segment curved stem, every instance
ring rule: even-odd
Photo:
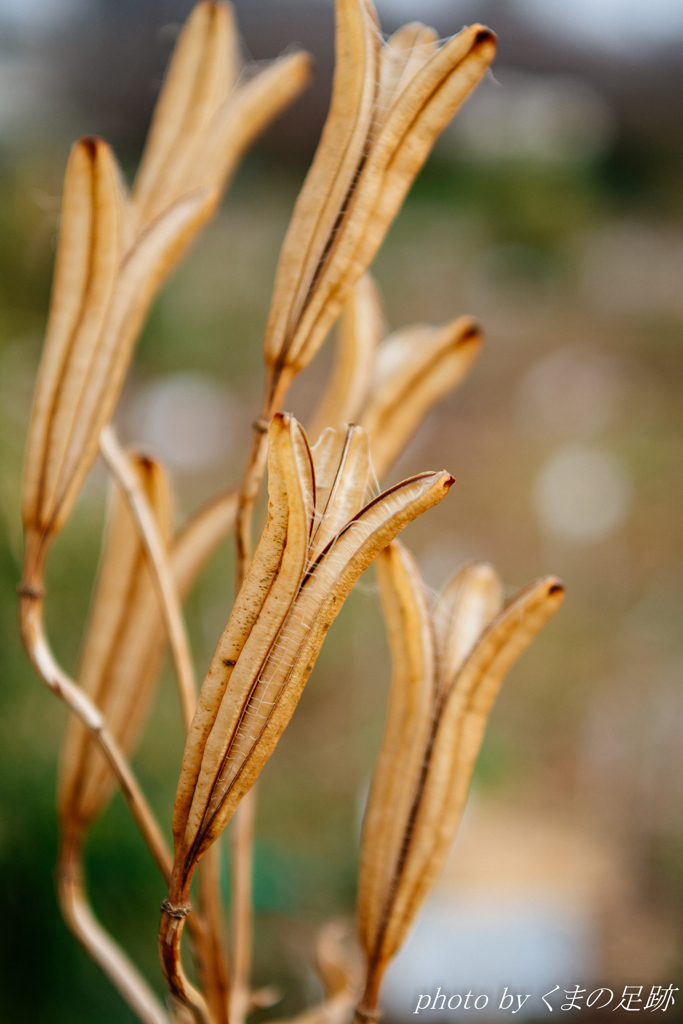
[[[253,924],[252,892],[253,886],[253,849],[256,803],[256,784],[242,799],[234,816],[231,836],[232,890],[233,906],[232,917],[233,959],[232,989],[230,1003],[230,1024],[244,1024],[250,1005],[250,979]]]
[[[185,916],[189,909],[188,899],[191,878],[191,874],[183,881],[178,881],[177,874],[171,881],[168,900],[163,903],[158,937],[160,961],[165,980],[172,995],[177,999],[190,1011],[196,1024],[215,1024],[212,1016],[202,995],[188,980],[183,969],[181,954],[181,941],[185,920]]]
[[[209,1007],[217,1024],[229,1024],[228,1004],[230,996],[230,991],[224,953],[225,947],[219,878],[220,855],[218,843],[214,843],[205,853],[198,865],[198,889],[202,921],[204,926],[202,936],[195,944],[199,971]]]
[[[267,433],[273,415],[282,407],[288,389],[295,374],[289,371],[280,371],[274,375],[269,374],[266,384],[265,395],[261,414],[253,423],[252,442],[239,493],[235,529],[237,555],[236,576],[236,593],[239,592],[251,562],[252,551],[251,534],[251,519],[266,465],[267,451]]]
[[[231,890],[233,906],[232,918],[233,955],[232,991],[230,1005],[231,1024],[242,1024],[248,1013],[250,1002],[250,977],[253,924],[252,869],[255,814],[256,810],[256,792],[254,788],[240,801],[233,818]],[[251,563],[252,555],[252,515],[266,467],[269,423],[276,410],[281,406],[291,380],[291,375],[282,373],[266,383],[266,395],[260,417],[254,421],[251,446],[239,493],[235,527],[236,549],[236,576],[235,595],[239,593]]]
[[[71,835],[61,842],[56,874],[58,896],[64,918],[69,928],[91,958],[96,962],[137,1016],[146,1024],[171,1024],[171,1019],[152,989],[123,951],[102,927],[93,913],[85,892],[82,859],[81,835]]]
[[[20,600],[20,627],[24,644],[33,666],[45,685],[77,715],[101,750],[115,775],[124,798],[162,876],[168,881],[172,871],[172,858],[155,817],[123,753],[105,724],[102,714],[90,698],[61,668],[56,661],[45,636],[42,613],[43,601],[29,581]]]
[[[112,426],[107,424],[100,434],[100,447],[107,466],[120,487],[136,526],[140,540],[144,548],[150,572],[164,618],[173,658],[185,731],[189,733],[196,706],[196,688],[193,664],[180,601],[170,570],[168,555],[151,505],[127,454],[120,445]],[[227,1024],[227,1003],[228,993],[222,942],[217,857],[204,857],[199,865],[201,929],[195,936],[200,972],[217,1024]]]
[[[180,603],[171,575],[166,550],[160,535],[152,509],[126,452],[121,448],[112,426],[108,425],[100,432],[100,449],[108,468],[120,487],[135,523],[146,554],[151,575],[165,622],[175,668],[182,715],[186,733],[190,729],[196,706],[196,689],[192,659]]]
[[[368,967],[365,989],[361,1000],[356,1008],[354,1020],[356,1024],[368,1024],[368,1022],[379,1021],[383,1015],[382,1011],[377,1008],[382,977],[386,964],[379,965],[375,963]]]
[[[232,832],[232,868],[231,872],[233,972],[231,982],[230,1016],[231,1024],[242,1024],[248,1012],[249,1002],[252,934],[253,930],[252,881],[253,846],[256,794],[253,788],[242,800],[235,811]],[[251,563],[252,551],[251,531],[253,511],[266,466],[268,421],[272,410],[264,405],[264,415],[254,423],[251,447],[240,490],[235,525],[236,551],[236,574],[235,595],[239,593]]]

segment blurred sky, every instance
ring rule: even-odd
[[[578,43],[618,50],[634,51],[683,36],[683,3],[679,0],[572,0],[571,4],[563,0],[501,0],[501,7],[509,7],[529,18],[536,20],[549,31]],[[86,0],[0,0],[0,21],[19,29],[32,30],[42,27],[53,27],[56,22],[79,12],[86,4]],[[429,18],[435,12],[451,11],[465,5],[459,0],[378,0],[377,6],[381,11],[403,17]],[[332,0],[319,0],[326,4]]]

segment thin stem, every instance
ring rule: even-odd
[[[282,406],[288,389],[294,376],[292,370],[269,375],[266,385],[265,395],[261,414],[253,423],[252,442],[239,493],[235,530],[237,555],[236,576],[236,593],[239,592],[250,565],[252,556],[251,523],[253,511],[266,466],[267,450],[267,434],[271,418]]]
[[[163,973],[171,994],[183,1004],[191,1013],[196,1024],[214,1024],[205,1001],[201,994],[188,980],[182,966],[180,950],[184,921],[168,915],[162,908],[161,922],[159,933],[159,953]]]
[[[252,890],[253,886],[253,848],[256,806],[256,787],[254,786],[242,799],[234,816],[231,837],[232,894],[233,902],[232,918],[233,960],[232,989],[230,1003],[230,1024],[244,1024],[250,1005],[250,979],[253,924]]]
[[[71,931],[92,959],[96,962],[143,1024],[171,1024],[170,1017],[149,985],[126,955],[102,927],[93,913],[85,892],[82,862],[81,836],[71,835],[61,843],[56,875],[59,900],[63,915]]]
[[[217,841],[205,853],[198,865],[198,884],[200,908],[204,928],[202,938],[196,943],[201,977],[208,1004],[217,1024],[229,1024],[228,1005],[230,991],[224,953],[225,947],[219,878],[220,856],[219,842]]]
[[[160,962],[167,985],[172,995],[182,1003],[191,1013],[195,1024],[215,1024],[214,1019],[202,995],[188,980],[183,969],[181,954],[181,940],[186,916],[190,912],[189,895],[190,886],[193,870],[189,871],[186,875],[182,874],[182,866],[176,865],[169,889],[168,899],[163,902],[158,938]]]
[[[256,800],[255,789],[251,789],[238,805],[233,818],[231,887],[232,903],[232,942],[233,970],[231,982],[230,1016],[231,1024],[243,1024],[249,1009],[251,950],[253,928],[252,871],[254,824]],[[237,555],[235,594],[239,593],[251,563],[252,551],[251,531],[253,511],[266,465],[268,419],[264,416],[255,421],[250,452],[239,495],[235,529]]]
[[[172,859],[160,828],[125,756],[105,724],[102,714],[86,693],[63,671],[56,661],[45,636],[42,613],[43,605],[42,596],[22,592],[20,603],[20,625],[23,641],[34,668],[47,687],[77,715],[101,750],[115,775],[124,798],[164,880],[171,878]]]
[[[190,729],[196,706],[196,689],[193,665],[181,607],[169,568],[167,553],[159,532],[155,517],[145,493],[126,453],[119,444],[112,426],[108,424],[100,433],[100,446],[103,457],[110,471],[119,485],[138,529],[139,536],[145,550],[151,575],[165,622],[175,668],[182,715],[186,732]]]
[[[381,968],[376,967],[369,971],[363,996],[355,1011],[354,1024],[367,1024],[374,1021],[379,1021],[383,1015],[382,1011],[377,1009],[380,988],[382,977],[386,964],[382,964]]]
[[[231,1024],[243,1024],[250,1007],[250,978],[253,925],[252,873],[254,831],[256,808],[256,791],[253,787],[240,802],[233,817],[231,890],[233,907],[232,913],[233,967],[230,1012]],[[236,550],[236,577],[235,594],[239,593],[251,563],[252,555],[252,515],[266,467],[268,444],[267,434],[271,417],[282,403],[291,379],[291,374],[281,374],[275,381],[267,381],[265,398],[260,418],[254,421],[251,446],[239,494],[235,526]]]
[[[100,434],[100,449],[107,465],[120,487],[136,526],[146,557],[164,619],[174,662],[182,715],[186,733],[190,730],[196,706],[196,688],[193,664],[180,601],[171,573],[167,552],[151,505],[127,454],[120,445],[112,426],[107,424]],[[227,1024],[227,985],[221,936],[222,932],[217,872],[218,862],[216,857],[203,858],[199,866],[201,930],[195,937],[200,971],[217,1024]]]

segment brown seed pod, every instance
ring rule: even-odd
[[[406,26],[383,45],[374,9],[368,0],[337,0],[337,57],[330,110],[316,155],[299,197],[281,253],[264,344],[268,377],[265,408],[277,408],[290,381],[315,355],[353,287],[370,264],[436,138],[493,60],[496,36],[481,25],[470,26],[440,46],[433,30],[417,24]]]
[[[419,324],[404,328],[384,337],[381,302],[376,286],[367,273],[353,288],[345,304],[337,336],[336,359],[330,383],[313,416],[311,428],[312,436],[319,436],[326,427],[334,425],[343,418],[357,422],[364,427],[370,438],[373,467],[380,478],[388,471],[431,408],[466,378],[479,354],[482,342],[481,329],[471,317],[461,317],[439,327]]]
[[[429,610],[421,577],[409,553],[396,541],[378,559],[379,578],[394,663],[394,676],[387,723],[364,822],[358,902],[360,933],[367,959],[366,988],[360,1013],[374,1010],[384,969],[400,947],[421,904],[438,877],[457,830],[489,714],[506,673],[562,602],[565,588],[555,577],[543,579],[516,594],[499,613],[500,582],[489,565],[466,566],[446,587],[434,611]]]
[[[132,354],[134,344],[155,293],[198,230],[213,213],[230,173],[252,139],[306,84],[310,71],[308,55],[296,53],[272,63],[244,84],[237,84],[235,33],[230,5],[203,0],[194,10],[182,32],[161,93],[131,200],[126,196],[118,166],[108,146],[101,139],[83,139],[73,148],[65,178],[58,251],[45,344],[35,394],[26,454],[22,502],[26,544],[24,580],[27,585],[39,585],[48,542],[61,527],[96,456],[100,432],[114,412]]]

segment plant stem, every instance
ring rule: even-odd
[[[254,786],[240,802],[233,817],[231,890],[233,907],[232,914],[233,970],[230,1009],[231,1024],[243,1024],[250,1008],[250,978],[253,925],[252,874],[254,831],[256,811],[256,790]],[[268,430],[271,418],[282,403],[291,379],[290,375],[280,374],[275,381],[267,381],[264,401],[260,417],[254,421],[251,446],[239,493],[235,527],[236,549],[236,574],[235,595],[239,593],[251,563],[252,555],[252,515],[266,466],[268,446]]]
[[[59,900],[63,915],[70,929],[92,959],[96,962],[137,1016],[146,1024],[171,1024],[170,1017],[153,991],[134,965],[98,922],[92,911],[85,892],[81,853],[82,836],[72,833],[60,846],[56,877]]]
[[[183,921],[173,918],[162,912],[162,917],[159,935],[159,951],[162,969],[171,994],[183,1004],[191,1012],[196,1024],[214,1024],[201,993],[188,981],[182,966],[180,954],[180,944],[183,928]]]
[[[253,849],[256,803],[256,787],[254,786],[243,798],[234,816],[231,835],[232,869],[232,890],[233,906],[232,912],[233,962],[232,987],[230,1003],[230,1024],[244,1024],[250,1006],[250,977],[253,924],[252,892],[253,886]]]
[[[256,794],[253,787],[238,805],[233,819],[231,848],[232,854],[231,886],[232,902],[232,940],[233,970],[231,982],[230,1019],[232,1024],[242,1024],[248,1012],[249,1004],[253,908],[252,903],[252,868]],[[236,551],[236,574],[235,595],[239,593],[251,563],[252,551],[251,531],[253,511],[265,469],[267,453],[267,431],[271,409],[264,405],[264,415],[254,422],[251,447],[240,490],[235,525]]]
[[[155,516],[146,494],[126,452],[120,445],[112,426],[108,425],[100,433],[100,447],[106,464],[120,487],[136,526],[140,540],[144,548],[150,572],[165,622],[175,668],[182,715],[186,733],[190,729],[196,706],[196,688],[193,664],[180,601],[171,573],[166,547],[160,534]],[[195,946],[199,962],[199,968],[211,1008],[218,1024],[227,1024],[227,1003],[228,989],[225,969],[218,878],[218,857],[203,857],[199,867],[200,911],[202,927],[196,938]]]
[[[160,962],[167,985],[172,995],[176,998],[190,1011],[196,1024],[216,1024],[202,995],[188,980],[183,969],[181,954],[181,940],[186,916],[191,909],[188,900],[192,871],[184,878],[179,879],[176,872],[171,880],[168,899],[163,902],[158,937]]]
[[[161,831],[126,758],[105,724],[102,714],[90,698],[61,668],[55,660],[44,633],[42,594],[31,580],[22,584],[20,606],[20,625],[23,642],[35,670],[47,687],[77,715],[101,750],[115,775],[124,798],[162,876],[169,880],[172,870],[172,859]]]
[[[121,448],[112,426],[108,425],[100,432],[100,448],[107,466],[119,485],[138,530],[139,537],[146,554],[151,575],[165,622],[175,668],[181,711],[186,733],[190,729],[196,706],[196,689],[193,665],[181,607],[170,571],[166,549],[159,532],[155,517],[143,488],[125,451]]]
[[[225,960],[225,947],[219,878],[220,848],[217,840],[205,853],[198,865],[198,884],[201,915],[204,928],[201,936],[196,944],[198,955],[198,965],[207,1001],[216,1024],[229,1024],[228,1006],[230,991]]]
[[[368,1022],[379,1021],[383,1015],[382,1011],[377,1008],[380,986],[385,965],[380,969],[375,965],[369,967],[363,996],[355,1011],[354,1024],[368,1024]]]

